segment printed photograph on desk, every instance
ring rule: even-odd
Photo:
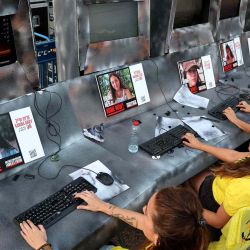
[[[238,37],[232,40],[222,43],[219,46],[220,53],[223,70],[224,72],[228,72],[244,64],[243,59],[241,45],[240,38]]]
[[[20,150],[16,136],[9,114],[10,113],[5,113],[7,114],[1,114],[0,117],[0,173],[8,169],[15,167],[24,163]]]
[[[193,59],[191,60],[178,62],[178,65],[181,83],[184,85],[187,85],[191,93],[195,94],[215,87],[216,86],[215,81],[214,75],[211,58],[209,54],[200,58]]]
[[[149,101],[149,97],[143,69],[141,64],[137,64],[132,66],[105,73],[100,75],[97,75],[96,78],[101,99],[104,110],[106,117],[109,117],[124,111],[145,103]]]

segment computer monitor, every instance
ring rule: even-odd
[[[207,23],[208,21],[209,15],[210,1],[208,0],[184,0],[186,1],[181,0],[177,0],[177,4],[174,22],[174,29],[179,28],[191,26],[199,24]]]
[[[128,67],[126,68],[99,75],[96,77],[99,91],[101,97],[104,110],[107,117],[114,115],[128,109],[138,106],[134,89],[133,83],[131,77],[130,71]]]
[[[20,149],[16,136],[11,120],[9,113],[5,114],[1,114],[0,117],[0,173],[12,168],[20,165],[24,163],[24,162]]]
[[[231,18],[239,16],[239,14],[240,4],[241,0],[222,0],[221,3],[220,20],[224,19]]]
[[[118,3],[93,4],[89,5],[89,12],[90,34],[90,43],[109,41],[133,37],[138,37],[138,2],[121,2]]]
[[[16,53],[14,38],[12,29],[10,16],[1,16],[0,19],[0,67],[3,66],[14,63],[17,60]]]
[[[107,72],[96,76],[97,83],[104,111],[106,117],[109,117],[135,107],[146,103],[150,101],[150,99],[143,69],[142,64],[136,64],[128,67]]]
[[[195,94],[215,87],[215,82],[214,75],[211,58],[210,55],[206,55],[199,58],[191,59],[192,60],[182,61],[177,63],[178,65],[181,83],[181,84],[185,85],[185,83],[188,87],[191,93]]]
[[[219,46],[220,54],[223,70],[224,72],[228,72],[244,64],[242,53],[240,38],[238,37],[235,38],[226,42],[221,43]]]

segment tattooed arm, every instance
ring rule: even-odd
[[[99,199],[93,192],[85,191],[84,192],[75,194],[75,197],[78,198],[82,199],[88,203],[87,205],[81,205],[76,208],[79,209],[83,209],[92,211],[97,212],[102,212],[106,214],[117,218],[138,229],[142,230],[145,226],[145,215],[140,213],[135,212],[130,210],[120,208],[116,206],[105,202]]]

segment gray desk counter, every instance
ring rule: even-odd
[[[26,244],[19,233],[19,229],[13,222],[13,218],[20,213],[57,191],[72,180],[68,175],[77,169],[73,167],[65,167],[55,180],[46,180],[38,176],[37,171],[38,161],[23,171],[17,181],[12,180],[13,176],[6,179],[0,182],[0,200],[1,204],[0,217],[0,250],[23,250],[30,249]],[[125,181],[131,188],[111,200],[111,202],[120,206],[132,209],[136,209],[141,206],[148,198],[153,191],[149,183],[150,177],[145,175],[140,174],[142,167],[138,168],[121,159],[113,154],[85,139],[83,139],[61,151],[59,162],[51,162],[49,160],[41,166],[41,174],[50,178],[56,175],[62,165],[69,164],[80,166],[84,166],[99,159],[116,175],[121,179]],[[72,249],[77,246],[81,249],[96,249],[111,237],[117,225],[117,220],[111,219],[103,214],[84,211],[74,211],[49,228],[48,233],[49,242],[53,245],[53,250],[67,250]],[[24,179],[24,173],[34,174],[36,179]]]
[[[111,202],[119,206],[139,211],[155,190],[166,186],[177,185],[204,169],[215,161],[216,159],[203,152],[182,148],[175,149],[173,154],[165,154],[158,160],[153,160],[148,154],[141,150],[136,154],[130,154],[127,149],[130,136],[131,118],[105,128],[105,142],[99,145],[84,139],[78,141],[64,148],[60,153],[60,162],[52,162],[48,161],[41,167],[41,173],[49,177],[55,176],[62,166],[66,164],[85,166],[93,161],[100,160],[121,179],[132,188],[111,200]],[[22,250],[29,249],[20,236],[18,227],[13,222],[13,217],[52,194],[71,181],[69,174],[77,169],[69,167],[64,168],[56,179],[49,181],[37,176],[37,168],[39,161],[32,163],[27,169],[21,172],[35,174],[35,180],[25,179],[22,174],[17,181],[13,181],[11,176],[0,182],[0,200],[1,204],[0,217],[0,250]],[[113,235],[118,225],[118,221],[99,213],[74,211],[48,229],[48,237],[55,250],[84,249],[92,250],[97,249]],[[192,115],[207,115],[207,111],[182,106],[172,101],[153,110],[132,117],[142,121],[139,137],[139,142],[141,143],[153,137],[156,124],[156,115],[163,116],[167,111],[171,111],[170,117],[176,118],[174,110],[178,111],[177,115],[181,117]],[[208,143],[214,145],[231,148],[235,148],[249,139],[249,135],[245,134],[227,121],[215,124],[227,134]],[[210,98],[209,108],[219,102],[219,98],[213,89],[200,94]],[[247,80],[243,78],[238,82],[241,87],[247,86]],[[239,114],[245,121],[250,121],[250,114]]]
[[[162,187],[166,185],[176,185],[181,183],[203,170],[216,161],[214,157],[210,156],[206,153],[184,147],[174,149],[174,152],[170,154],[165,154],[158,160],[152,159],[150,155],[139,149],[139,153],[133,154],[129,153],[127,148],[129,143],[132,120],[137,118],[142,122],[140,126],[139,137],[139,144],[144,142],[154,137],[156,124],[157,124],[156,117],[161,116],[167,117],[165,113],[171,111],[169,118],[179,118],[191,116],[199,116],[204,115],[216,119],[207,114],[207,110],[201,110],[181,105],[173,101],[167,104],[161,106],[149,112],[142,113],[132,118],[110,126],[105,129],[105,141],[102,145],[103,147],[124,159],[131,162],[137,166],[143,166],[143,173],[151,173],[152,179],[156,178],[158,187]],[[225,135],[210,141],[205,142],[218,147],[235,148],[249,140],[250,136],[242,131],[227,120],[213,124],[226,133]],[[210,99],[208,109],[214,106],[222,100],[233,94],[239,94],[239,90],[229,86],[225,86],[225,90],[221,91],[225,94],[218,93],[219,88],[206,91],[198,94]],[[245,72],[235,72],[230,74],[227,83],[242,88],[246,88],[249,82],[249,78],[245,76]],[[238,111],[237,116],[250,123],[250,114],[246,114]],[[233,76],[234,81],[230,80]]]

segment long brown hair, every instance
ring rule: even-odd
[[[232,163],[223,163],[217,167],[211,168],[212,171],[215,175],[223,177],[227,177],[240,178],[246,176],[250,176],[250,157],[246,157]]]
[[[115,77],[119,80],[120,84],[120,88],[122,89],[126,89],[123,84],[120,76],[116,73],[112,73],[110,74],[109,75],[109,79],[111,91],[112,96],[114,103],[116,100],[116,96],[115,92],[116,92],[111,83],[111,77]]]
[[[153,247],[153,250],[203,250],[207,249],[208,243],[207,227],[202,223],[202,207],[197,196],[193,191],[183,188],[178,188],[172,187],[163,189],[156,194],[155,203],[155,214],[152,218],[155,232],[159,235],[157,245]]]

